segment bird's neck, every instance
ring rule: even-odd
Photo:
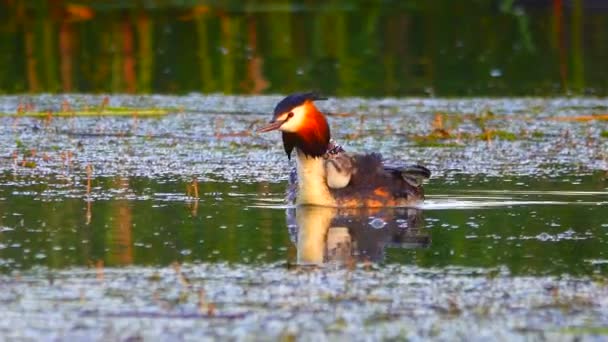
[[[331,194],[327,185],[324,161],[322,157],[312,157],[307,155],[298,148],[296,148],[296,162],[298,182],[298,193],[296,199],[296,205],[315,205],[335,207],[335,200]]]

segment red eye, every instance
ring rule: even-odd
[[[294,115],[294,113],[293,112],[289,112],[287,116],[288,119],[293,117]]]

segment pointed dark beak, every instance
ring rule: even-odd
[[[263,133],[268,132],[279,129],[281,125],[286,121],[282,120],[280,121],[275,121],[271,122],[265,126],[257,130],[258,133]]]

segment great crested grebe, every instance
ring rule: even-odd
[[[275,108],[272,121],[257,132],[281,131],[285,151],[290,159],[294,148],[296,155],[296,169],[290,178],[288,198],[297,205],[315,205],[335,207],[365,207],[408,206],[424,200],[422,182],[430,177],[430,172],[427,168],[417,165],[399,166],[385,165],[380,154],[376,153],[366,154],[350,154],[331,141],[330,130],[326,118],[315,106],[313,101],[325,99],[314,93],[296,93],[288,96],[278,103]]]

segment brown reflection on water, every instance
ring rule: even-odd
[[[29,92],[35,93],[40,91],[40,88],[37,71],[36,72],[37,65],[37,61],[36,56],[34,52],[34,33],[30,30],[26,30],[24,33],[25,52],[26,62],[26,71],[29,88]]]
[[[253,17],[249,17],[247,21],[247,40],[251,55],[247,64],[247,80],[242,85],[243,89],[247,89],[249,93],[255,94],[259,94],[264,90],[268,88],[270,84],[263,74],[264,73],[263,69],[264,61],[263,57],[259,54],[258,47],[258,37],[257,20]]]
[[[136,90],[136,80],[134,42],[134,36],[133,29],[129,20],[123,19],[121,26],[121,31],[120,35],[122,38],[122,44],[124,59],[122,64],[123,66],[124,84],[125,82],[124,91],[130,93],[134,93]]]
[[[110,213],[113,217],[109,228],[106,233],[106,238],[109,242],[107,256],[108,264],[113,265],[129,265],[133,263],[133,239],[132,235],[133,221],[133,215],[131,206],[128,200],[124,199],[114,200],[111,206]],[[129,188],[129,178],[117,177],[114,184],[120,189],[125,190]]]

